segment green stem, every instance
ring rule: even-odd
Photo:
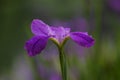
[[[61,69],[62,77],[63,80],[67,80],[67,67],[65,53],[64,55],[63,48],[61,47],[59,47],[59,56]]]

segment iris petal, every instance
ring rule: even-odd
[[[68,35],[70,32],[70,28],[65,28],[61,26],[59,27],[51,27],[52,32],[54,32],[54,37],[60,44],[63,40],[64,42],[64,40]]]
[[[74,32],[70,33],[70,35],[71,39],[77,43],[78,44],[84,47],[90,47],[94,45],[95,40],[85,32]]]
[[[51,31],[48,25],[46,24],[42,21],[38,19],[34,19],[32,22],[31,27],[32,33],[36,35],[48,36],[49,35]]]
[[[25,45],[25,49],[27,50],[29,56],[34,56],[40,53],[45,47],[47,43],[48,37],[42,36],[34,36],[34,37],[27,41]]]

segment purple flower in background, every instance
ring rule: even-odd
[[[120,0],[108,0],[109,6],[114,10],[118,12],[120,12]]]
[[[60,75],[54,72],[53,72],[50,77],[50,80],[61,80],[61,79]]]
[[[49,39],[53,40],[56,44],[60,46],[64,44],[63,43],[67,40],[66,39],[70,38],[75,42],[81,46],[86,47],[90,47],[94,45],[94,39],[85,32],[70,32],[70,28],[65,28],[61,26],[58,27],[50,26],[46,24],[43,21],[36,19],[35,18],[32,22],[31,27],[32,32],[35,36],[26,42],[25,47],[25,48],[27,51],[29,56],[34,56],[40,53],[46,46],[48,39]]]
[[[68,21],[54,20],[51,22],[53,24],[51,25],[58,26],[60,25],[66,27],[70,26],[71,29],[75,31],[77,30],[80,31],[87,31],[87,28],[88,24],[86,19],[84,18],[74,18]]]

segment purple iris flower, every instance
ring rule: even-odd
[[[31,28],[32,32],[35,36],[26,42],[25,47],[25,48],[27,51],[29,56],[34,56],[38,54],[46,47],[48,39],[52,40],[53,41],[59,46],[63,45],[66,40],[70,38],[75,42],[81,46],[85,47],[89,47],[93,46],[95,41],[94,40],[94,39],[85,32],[70,32],[70,28],[65,28],[61,26],[58,27],[50,26],[46,24],[42,21],[38,19],[34,19],[31,24]]]

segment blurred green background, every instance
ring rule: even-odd
[[[24,45],[26,41],[27,40],[32,37],[33,33],[32,35],[30,28],[30,25],[33,19],[40,19],[44,21],[46,23],[50,25],[63,25],[69,27],[71,27],[72,31],[83,31],[87,32],[95,38],[96,42],[94,46],[95,47],[89,48],[91,49],[80,47],[76,44],[70,40],[68,42],[66,45],[65,50],[68,56],[69,68],[68,74],[69,80],[120,80],[120,30],[120,0],[0,0],[0,80],[35,80],[34,77],[34,71],[31,62],[31,57],[29,57],[24,49]],[[57,49],[55,45],[54,46],[50,40],[45,50],[41,54],[34,58],[40,59],[38,63],[42,63],[41,64],[46,66],[46,74],[52,66],[56,67],[55,71],[59,73],[59,65],[57,53]],[[41,77],[41,80],[51,80],[49,79],[42,79]],[[53,56],[48,59],[49,55]],[[49,52],[51,52],[51,54],[46,54]],[[54,54],[52,55],[53,52]]]

